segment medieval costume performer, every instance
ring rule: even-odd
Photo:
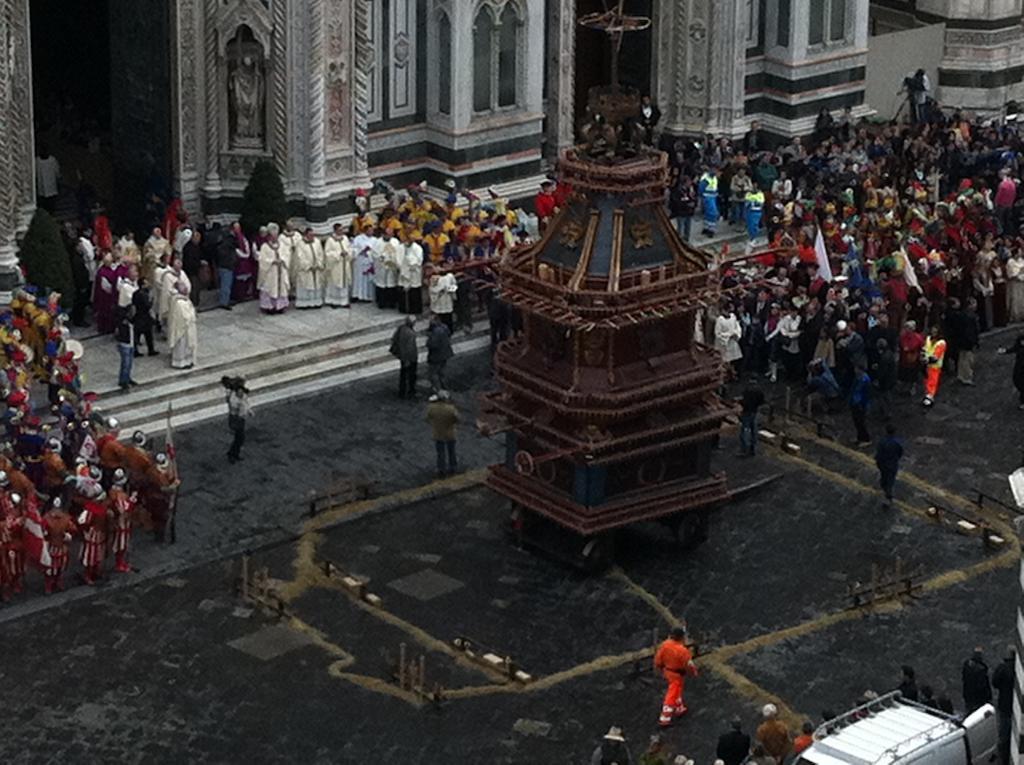
[[[136,499],[134,494],[129,495],[127,488],[128,478],[126,472],[121,469],[116,469],[113,475],[111,488],[108,494],[110,510],[112,515],[113,544],[112,549],[115,556],[115,571],[122,573],[130,573],[132,569],[128,557]]]

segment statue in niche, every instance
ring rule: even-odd
[[[254,38],[248,27],[242,26],[228,46],[228,96],[231,143],[232,147],[245,148],[264,148],[265,92],[264,60],[262,46]]]

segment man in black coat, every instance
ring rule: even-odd
[[[730,730],[722,734],[719,738],[716,750],[716,757],[721,760],[727,765],[740,765],[750,753],[751,743],[750,736],[742,732],[742,722],[737,718],[732,720]]]
[[[965,661],[962,668],[962,689],[965,706],[965,714],[969,714],[992,700],[992,692],[989,680],[989,672],[988,667],[983,658],[983,650],[978,646],[970,658]]]
[[[145,338],[149,356],[154,356],[160,353],[155,349],[153,331],[154,320],[152,310],[153,304],[150,286],[144,277],[140,277],[138,281],[138,288],[131,299],[134,310],[133,322],[135,331],[136,356],[142,355],[137,348]]]
[[[450,333],[446,324],[435,314],[431,319],[431,323],[428,331],[427,348],[428,353],[427,357],[429,377],[433,392],[438,393],[446,388],[444,376],[444,370],[449,359],[454,355],[451,345]]]
[[[997,690],[998,738],[999,753],[1003,765],[1010,765],[1010,751],[1015,675],[1015,646],[1009,646],[1002,662],[993,672],[990,685]]]
[[[974,362],[975,352],[980,342],[980,326],[976,300],[972,298],[968,300],[967,308],[960,314],[958,344],[959,350],[957,361],[957,379],[961,384],[974,386]]]
[[[397,328],[392,338],[390,353],[400,361],[399,398],[415,398],[418,360],[418,352],[415,329],[415,317],[407,315],[405,323]]]

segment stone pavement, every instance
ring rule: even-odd
[[[995,338],[987,338],[978,362],[977,389],[945,384],[935,409],[925,413],[914,400],[897,415],[909,452],[898,491],[908,512],[882,510],[869,454],[795,433],[803,449],[797,458],[766,449],[752,462],[733,459],[733,434],[726,432],[718,458],[735,486],[781,471],[783,479],[714,513],[709,543],[688,554],[676,549],[659,525],[644,525],[623,534],[617,561],[623,572],[594,580],[510,543],[503,532],[507,504],[481,488],[431,496],[289,541],[302,527],[305,496],[342,474],[379,480],[381,494],[431,482],[433,450],[419,404],[396,400],[390,377],[261,410],[242,464],[230,467],[222,456],[229,438],[220,422],[183,429],[179,436],[185,479],[177,548],[142,546],[136,559],[143,570],[97,592],[82,587],[59,598],[33,598],[0,610],[8,645],[20,645],[19,660],[3,667],[0,704],[20,712],[0,720],[0,753],[5,761],[184,762],[579,763],[610,724],[624,725],[636,752],[653,729],[663,685],[641,670],[654,628],[663,634],[673,618],[686,619],[704,651],[702,676],[687,685],[692,712],[667,734],[673,750],[710,762],[716,736],[735,713],[753,726],[758,705],[775,697],[794,720],[847,706],[868,687],[881,692],[897,684],[900,663],[915,664],[920,680],[958,697],[958,665],[976,644],[985,646],[993,662],[1014,634],[1017,547],[995,552],[920,517],[925,506],[969,496],[975,483],[1005,497],[1005,475],[1020,463],[1019,418],[1009,385],[1010,359],[994,355]],[[869,579],[872,565],[891,566],[897,557],[929,583],[919,599],[867,615],[845,611],[847,584]],[[486,353],[456,358],[452,386],[467,423],[459,438],[466,469],[499,459],[500,445],[472,433],[476,394],[489,385]],[[232,595],[239,550],[264,546],[252,560],[285,582],[294,620],[283,626]],[[440,709],[412,705],[388,682],[388,667],[401,643],[426,654],[428,677],[455,691]],[[510,690],[442,649],[457,635],[512,657],[537,679],[533,686]],[[379,615],[359,606],[315,572],[323,559],[366,578],[385,604]],[[66,645],[76,683],[48,647]],[[850,424],[838,417],[842,436],[852,436]]]

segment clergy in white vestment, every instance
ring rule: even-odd
[[[160,261],[162,256],[171,254],[172,249],[171,244],[163,235],[160,227],[154,227],[149,238],[144,242],[140,274],[150,285],[154,284],[155,271]]]
[[[450,332],[454,331],[454,320],[453,316],[454,306],[454,298],[458,288],[456,277],[452,272],[435,273],[431,276],[429,289],[431,312],[437,315],[445,324]]]
[[[403,314],[419,315],[423,309],[422,297],[423,275],[423,250],[420,244],[413,240],[405,245],[399,264],[398,273],[399,309]]]
[[[182,260],[178,257],[174,257],[170,265],[162,275],[156,289],[160,304],[158,319],[167,335],[169,331],[169,314],[172,300],[177,292],[177,285],[184,282],[191,291],[191,283],[189,277],[182,269]]]
[[[260,248],[259,257],[258,284],[261,310],[270,313],[280,313],[287,309],[289,302],[289,264],[283,253],[285,237],[281,235],[277,224],[271,223],[268,227],[268,239]]]
[[[385,309],[397,307],[398,266],[403,254],[403,246],[395,236],[385,235],[379,248],[375,253],[374,266],[374,280],[375,296],[378,307]]]
[[[350,294],[352,286],[353,256],[351,243],[344,232],[344,227],[340,223],[335,225],[332,235],[326,239],[324,246],[325,268],[325,303],[332,307],[350,307]]]
[[[154,269],[150,283],[153,300],[151,309],[153,317],[161,331],[166,330],[163,321],[166,316],[167,293],[164,285],[166,274],[172,270],[168,260],[168,255],[164,254],[158,261]]]
[[[294,290],[297,283],[297,266],[295,254],[296,249],[303,238],[295,226],[294,222],[290,220],[285,223],[285,230],[281,236],[281,244],[282,256],[288,265],[289,286],[291,290],[290,294],[294,296]]]
[[[372,226],[367,226],[362,233],[355,237],[352,243],[354,257],[352,298],[357,301],[372,301],[374,297],[374,264],[375,252],[380,248],[380,240],[372,235]]]
[[[293,262],[295,266],[295,304],[298,309],[321,307],[324,301],[324,252],[320,241],[311,228],[306,228],[302,239],[293,248]]]
[[[174,290],[169,299],[170,305],[168,313],[168,341],[171,351],[171,367],[179,369],[187,369],[194,366],[197,352],[197,319],[195,309],[189,298],[190,288],[187,276],[175,282]]]

